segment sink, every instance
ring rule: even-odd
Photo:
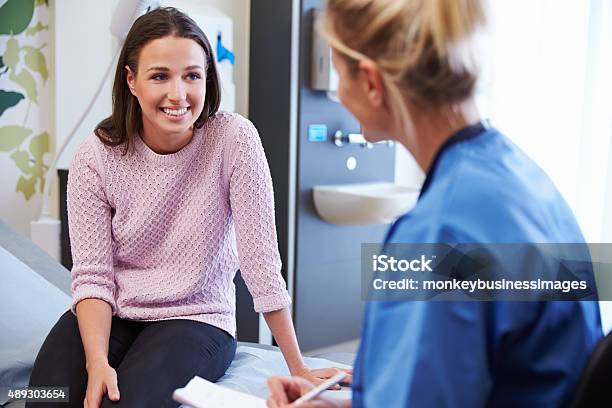
[[[398,185],[391,182],[374,182],[370,183],[363,183],[314,186],[313,191],[314,205],[319,216],[324,220],[330,223],[343,225],[348,224],[377,224],[390,223],[414,207],[418,198],[419,190],[414,188]]]

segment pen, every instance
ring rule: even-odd
[[[329,388],[337,384],[343,380],[346,376],[346,372],[340,372],[322,383],[297,399],[292,403],[296,406],[312,399],[316,397]]]

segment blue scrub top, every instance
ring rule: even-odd
[[[555,407],[564,406],[570,399],[578,379],[591,351],[602,335],[597,301],[518,302],[371,301],[366,306],[360,346],[354,369],[353,407]],[[584,239],[573,214],[546,174],[515,145],[495,129],[479,124],[460,130],[442,146],[428,174],[417,206],[393,225],[385,242],[398,243],[583,243]]]

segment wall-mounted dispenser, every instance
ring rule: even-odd
[[[337,72],[334,67],[332,61],[332,51],[327,41],[320,34],[316,28],[316,24],[312,24],[311,64],[311,68],[310,85],[313,90],[326,91],[329,98],[338,103],[337,94],[339,80]],[[319,9],[312,9],[312,20],[314,23],[321,13]]]

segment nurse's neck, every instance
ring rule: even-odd
[[[455,106],[451,109],[435,110],[430,109],[426,110],[410,105],[408,107],[412,120],[412,131],[408,136],[403,131],[396,133],[401,135],[399,140],[412,154],[418,164],[426,174],[429,170],[435,157],[442,145],[454,134],[467,126],[475,124],[480,120],[480,115],[473,98]]]

